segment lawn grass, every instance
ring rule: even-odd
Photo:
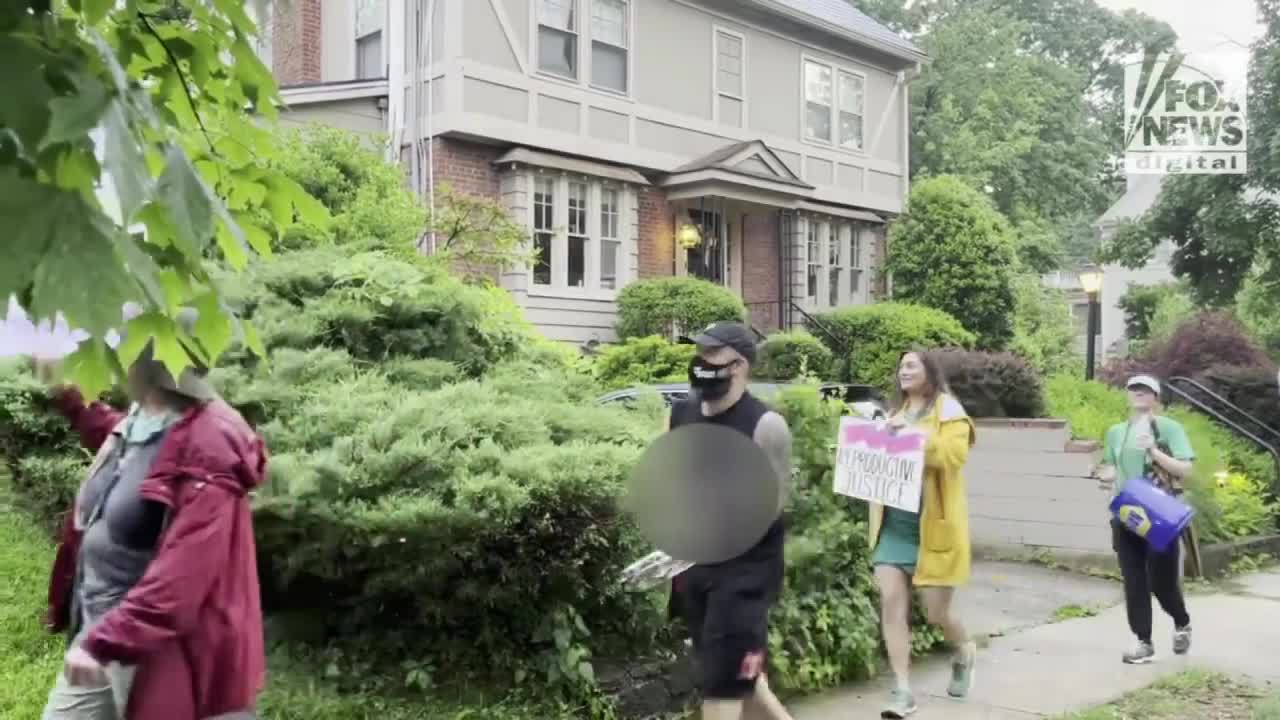
[[[40,715],[65,651],[65,637],[47,634],[39,620],[45,604],[48,577],[54,546],[28,516],[14,509],[8,499],[7,479],[0,473],[0,717],[4,720],[36,720]],[[370,694],[341,694],[326,680],[323,670],[301,653],[286,647],[275,650],[269,660],[269,683],[258,710],[261,717],[275,720],[510,720],[530,718],[550,720],[573,716],[569,711],[516,703],[478,707],[440,701],[426,696],[405,697]]]
[[[1161,680],[1148,687],[1130,694],[1112,703],[1063,716],[1059,720],[1280,720],[1280,695],[1261,691],[1247,682],[1217,673],[1200,670],[1189,670]]]

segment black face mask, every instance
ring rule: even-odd
[[[724,397],[729,391],[732,381],[732,369],[735,363],[731,362],[721,365],[710,363],[696,356],[690,364],[689,375],[690,386],[697,390],[703,399],[713,401]]]

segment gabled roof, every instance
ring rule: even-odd
[[[715,170],[794,186],[798,188],[812,190],[813,186],[804,182],[762,141],[756,140],[730,144],[692,161],[674,170],[670,175],[675,176],[707,170]]]
[[[869,44],[897,56],[916,61],[924,60],[926,56],[922,49],[856,8],[850,0],[750,0],[756,4],[791,15],[800,15],[811,24],[827,30],[843,31],[838,33]]]

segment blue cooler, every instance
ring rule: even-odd
[[[1158,552],[1164,552],[1175,542],[1190,523],[1195,511],[1179,497],[1174,496],[1154,484],[1146,477],[1129,479],[1111,502],[1110,509],[1116,520],[1130,531],[1144,538],[1152,549]]]

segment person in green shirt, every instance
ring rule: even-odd
[[[1194,451],[1182,426],[1173,419],[1160,415],[1160,383],[1150,375],[1137,375],[1126,383],[1131,413],[1129,420],[1114,425],[1106,432],[1102,460],[1095,475],[1113,486],[1113,497],[1133,478],[1152,478],[1157,471],[1172,480],[1172,492],[1180,495],[1182,482],[1191,473]],[[1137,640],[1135,647],[1123,654],[1122,661],[1128,664],[1144,664],[1153,661],[1151,594],[1155,595],[1161,606],[1174,622],[1173,651],[1180,655],[1188,653],[1191,643],[1191,626],[1181,585],[1181,542],[1174,542],[1165,552],[1156,552],[1140,537],[1112,518],[1113,543],[1123,578],[1128,623]]]

